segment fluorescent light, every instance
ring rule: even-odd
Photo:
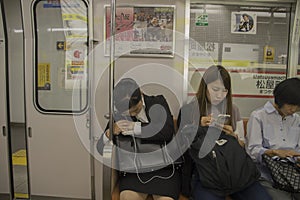
[[[87,28],[48,28],[47,31],[50,32],[57,32],[72,31],[87,31]]]
[[[13,29],[13,32],[16,33],[23,33],[23,29]]]

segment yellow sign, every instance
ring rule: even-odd
[[[38,66],[38,89],[41,90],[50,90],[51,88],[51,81],[50,72],[51,74],[50,68],[50,64],[48,63],[39,63]]]
[[[269,46],[265,46],[264,49],[264,62],[274,62],[274,57],[275,51],[273,47]]]

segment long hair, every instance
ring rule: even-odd
[[[207,110],[208,104],[207,106],[208,101],[207,94],[207,84],[208,84],[217,80],[221,80],[228,91],[227,95],[226,96],[222,102],[220,102],[221,105],[226,102],[226,114],[230,114],[230,125],[232,125],[232,118],[233,120],[232,111],[232,95],[231,84],[231,80],[230,76],[228,72],[223,66],[219,65],[212,65],[204,73],[199,86],[198,90],[196,94],[197,102],[198,100],[200,119],[202,118],[200,117],[207,115]]]

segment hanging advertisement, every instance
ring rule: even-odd
[[[231,33],[246,34],[256,34],[257,28],[257,14],[254,12],[232,12],[231,15]]]
[[[273,98],[273,91],[277,84],[286,79],[285,68],[273,70],[261,69],[250,68],[246,69],[242,67],[238,68],[234,67],[226,67],[226,68],[230,74],[232,82],[232,91],[233,97],[246,98]],[[194,73],[198,72],[200,79],[207,68],[199,68],[197,69],[189,69],[189,80],[193,81],[192,80]],[[196,91],[199,86],[199,80],[196,89],[193,91],[189,91],[189,95],[194,96]]]
[[[116,25],[115,43],[115,55],[120,56],[139,56],[162,57],[172,57],[174,53],[174,16],[175,6],[165,6],[161,5],[156,7],[144,6],[124,6],[116,8],[116,17],[115,21]],[[110,6],[105,6],[106,13],[105,22],[106,26],[105,35],[106,39],[105,54],[109,56],[110,48],[110,39],[111,35],[110,31],[111,21],[111,15]]]
[[[275,50],[274,47],[268,46],[266,45],[264,48],[264,62],[269,63],[273,63],[274,61]]]
[[[50,77],[51,72],[50,67],[50,63],[39,63],[38,66],[38,77],[37,75],[38,81],[38,90],[51,90],[51,75]]]
[[[62,16],[65,36],[66,40],[64,44],[64,48],[66,52],[65,57],[65,89],[73,89],[75,81],[86,81],[82,84],[77,84],[77,86],[82,88],[86,86],[87,76],[87,55],[88,51],[87,46],[88,41],[87,34],[88,36],[86,9],[81,11],[73,7],[68,5],[72,5],[72,0],[65,0],[61,2]]]

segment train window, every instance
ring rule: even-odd
[[[88,10],[86,2],[79,0],[66,1],[54,0],[37,0],[33,7],[34,18],[35,38],[35,105],[41,112],[60,113],[76,113],[84,111],[87,108],[88,100],[87,90],[88,80]]]
[[[230,72],[232,80],[233,100],[239,107],[243,118],[246,118],[250,116],[251,111],[263,105],[268,100],[273,100],[272,92],[274,88],[278,83],[286,78],[287,62],[292,11],[292,3],[285,4],[267,3],[261,4],[252,2],[247,5],[221,4],[217,2],[210,1],[209,3],[191,3],[190,10],[190,36],[193,40],[190,44],[189,58],[190,62],[189,70],[190,83],[194,85],[192,88],[197,88],[200,82],[200,78],[195,83],[195,77],[201,77],[201,75],[209,65],[202,61],[209,60],[216,64],[221,64]],[[188,92],[192,97],[196,90]],[[196,72],[200,75],[195,76]]]

